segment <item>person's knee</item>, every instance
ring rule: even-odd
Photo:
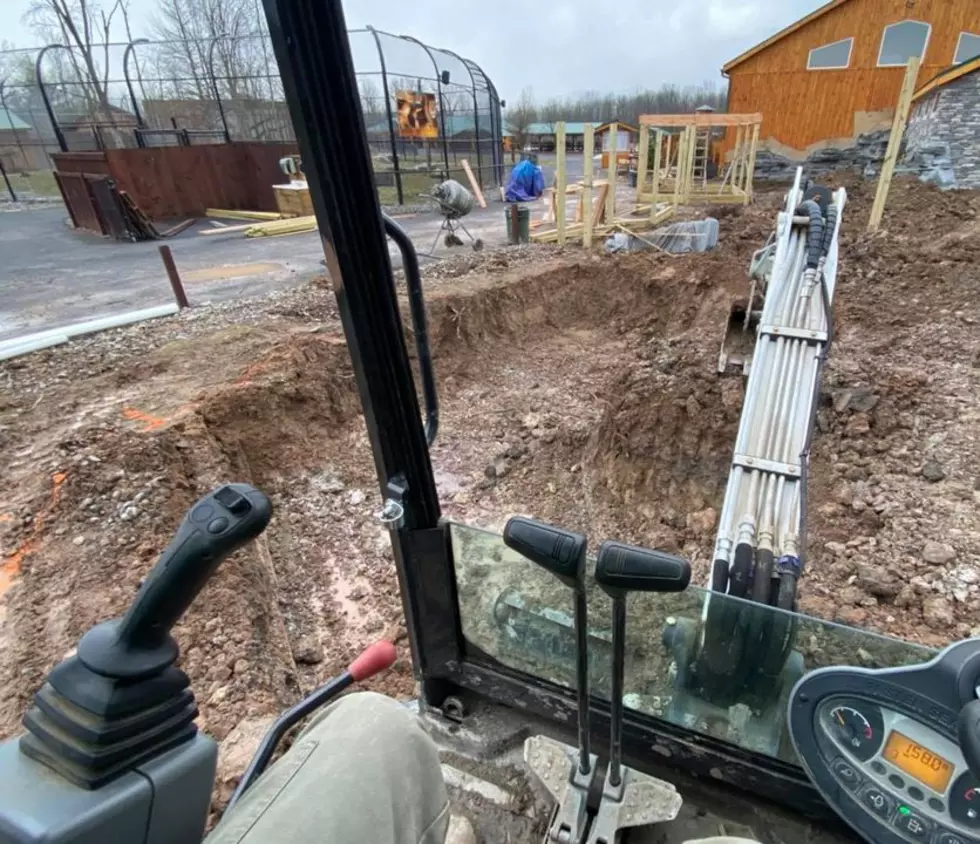
[[[357,692],[342,697],[314,719],[304,733],[304,737],[310,737],[325,745],[334,744],[338,739],[345,745],[359,745],[362,753],[370,755],[372,748],[386,748],[386,752],[397,754],[399,749],[410,754],[421,754],[420,762],[424,761],[431,765],[438,765],[438,752],[432,740],[422,727],[416,714],[398,701],[374,692]]]

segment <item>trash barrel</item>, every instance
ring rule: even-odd
[[[505,216],[507,239],[508,244],[525,244],[529,243],[529,233],[530,211],[528,207],[521,205],[512,205],[505,210]],[[515,215],[517,219],[516,232],[513,222]]]

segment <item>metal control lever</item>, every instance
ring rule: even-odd
[[[222,486],[198,501],[186,514],[177,532],[140,588],[133,602],[123,618],[99,624],[83,636],[78,647],[78,657],[85,666],[100,675],[117,678],[137,679],[155,674],[176,660],[178,649],[170,631],[224,559],[262,533],[272,516],[271,502],[262,492],[247,484],[236,484]]]
[[[671,820],[677,816],[682,800],[673,785],[622,765],[623,702],[625,673],[626,600],[628,592],[680,592],[688,586],[691,574],[690,565],[679,557],[607,540],[600,548],[595,575],[597,585],[613,599],[612,630],[613,657],[610,710],[610,756],[599,809],[589,835],[588,844],[612,844],[620,838],[622,828]]]
[[[122,618],[98,624],[83,637],[75,654],[51,670],[24,716],[25,733],[0,745],[0,842],[74,844],[109,841],[134,842],[200,841],[206,825],[217,761],[217,744],[196,728],[197,705],[186,674],[174,665],[179,652],[170,632],[223,560],[262,532],[271,518],[271,504],[264,494],[248,484],[226,484],[194,503]]]
[[[533,736],[525,742],[525,761],[556,800],[556,808],[549,827],[547,840],[567,844],[584,842],[588,828],[588,797],[596,772],[597,760],[590,750],[588,632],[587,607],[585,587],[586,536],[521,517],[513,517],[507,523],[502,537],[506,545],[552,574],[574,591],[574,624],[576,636],[576,688],[578,708],[578,752],[566,745],[543,736]]]

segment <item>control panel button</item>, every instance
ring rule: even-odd
[[[889,776],[889,781],[891,785],[898,789],[904,789],[905,783],[903,779],[897,775],[893,774]]]
[[[862,778],[852,765],[843,758],[839,758],[833,763],[832,770],[834,774],[841,783],[850,790],[854,791],[862,784]]]
[[[878,761],[871,762],[871,767],[874,772],[880,775],[884,775],[886,772],[886,768],[882,763]]]
[[[921,789],[915,786],[910,786],[907,793],[909,797],[917,801],[922,801],[925,796]]]
[[[223,516],[219,516],[218,518],[214,519],[209,523],[207,528],[208,532],[214,535],[220,534],[228,528],[229,524],[228,519]]]
[[[879,789],[872,786],[868,786],[861,792],[860,797],[861,802],[872,812],[876,815],[883,818],[889,818],[893,813],[895,804],[892,798],[887,794]]]
[[[940,831],[935,840],[935,844],[968,844],[967,839],[956,833],[948,831]]]
[[[946,811],[945,804],[940,800],[936,798],[929,798],[928,803],[929,807],[934,811],[938,813],[942,813]]]
[[[228,486],[221,488],[214,493],[214,498],[236,516],[242,516],[251,509],[250,501]]]
[[[932,832],[932,823],[922,816],[914,812],[900,813],[892,824],[915,841],[928,841]]]
[[[207,503],[201,503],[191,511],[191,520],[198,523],[205,523],[211,518],[214,512],[213,506]]]

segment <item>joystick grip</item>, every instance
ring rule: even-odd
[[[271,518],[272,508],[269,500],[262,492],[247,484],[228,484],[205,496],[188,511],[177,532],[140,588],[131,606],[122,619],[99,624],[83,637],[78,648],[79,659],[92,670],[107,676],[132,677],[149,674],[176,660],[177,648],[169,633],[225,558],[262,533]]]
[[[606,541],[601,546],[598,556],[595,576],[597,584],[612,597],[620,597],[631,591],[658,592],[679,592],[687,588],[691,575],[690,565],[684,560],[673,555],[612,541]]]
[[[587,538],[582,535],[523,517],[512,517],[506,524],[503,534],[504,544],[556,576],[573,588],[583,583]]]

